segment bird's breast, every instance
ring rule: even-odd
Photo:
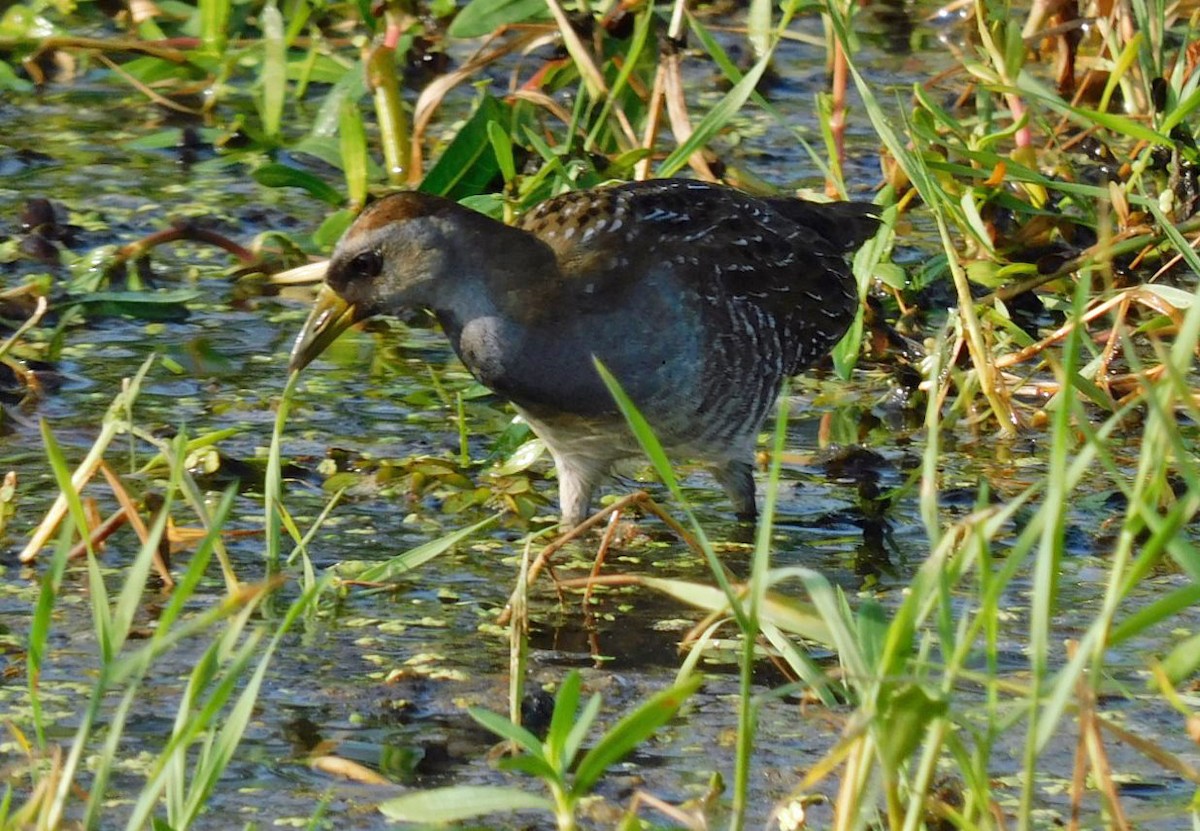
[[[576,314],[544,317],[539,326],[528,326],[500,315],[479,316],[463,321],[456,330],[442,322],[462,362],[482,384],[526,409],[591,417],[617,413],[614,400],[596,370],[595,359],[603,363],[637,404],[653,412],[665,400],[697,389],[704,369],[698,334],[691,326],[664,318],[664,313],[643,315],[635,308],[616,314]]]

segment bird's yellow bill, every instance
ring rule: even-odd
[[[329,260],[321,261],[307,264],[271,275],[269,279],[272,284],[284,286],[305,285],[322,283],[325,279],[329,266]]]
[[[324,351],[338,336],[358,320],[356,308],[345,301],[327,285],[323,284],[308,317],[293,346],[289,363],[289,372],[298,372]]]

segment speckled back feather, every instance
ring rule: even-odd
[[[690,286],[713,306],[735,312],[737,306],[750,303],[784,333],[784,372],[791,375],[828,350],[840,338],[858,310],[857,289],[844,259],[844,253],[862,244],[879,226],[871,205],[862,203],[813,203],[789,198],[761,198],[707,183],[684,180],[653,180],[563,194],[542,203],[519,219],[517,226],[544,241],[557,256],[564,291],[575,304],[607,303],[654,267],[672,267],[680,283]]]

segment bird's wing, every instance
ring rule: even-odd
[[[867,215],[870,207],[848,202],[828,207],[789,199],[763,199],[722,187],[686,180],[658,180],[565,194],[546,201],[522,217],[519,226],[547,243],[558,259],[563,291],[578,302],[618,295],[656,269],[670,268],[679,280],[691,284],[705,297],[751,300],[781,313],[797,306],[808,292],[810,302],[820,302],[829,280],[846,281],[843,253],[873,233],[875,221]]]

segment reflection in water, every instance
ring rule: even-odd
[[[872,16],[879,24],[882,30],[878,41],[884,50],[893,55],[906,55],[912,52],[915,29],[914,10],[907,0],[876,0],[869,7]]]

